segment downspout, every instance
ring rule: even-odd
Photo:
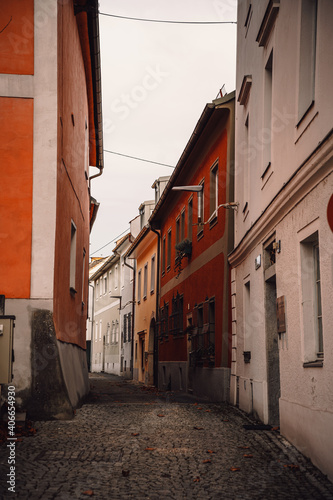
[[[154,383],[155,386],[158,387],[158,338],[156,332],[157,325],[158,319],[159,304],[160,286],[160,246],[161,234],[157,230],[153,229],[151,225],[149,225],[150,230],[156,234],[158,239],[157,246],[157,269],[156,278],[157,276],[156,283],[156,310],[155,317],[156,315],[155,330],[155,340],[156,344],[154,344]]]
[[[135,268],[127,263],[126,258],[126,256],[124,256],[124,265],[131,269],[133,272],[133,280],[132,301],[132,312],[131,333],[131,360],[130,367],[132,379],[133,381],[133,367],[134,365],[133,361],[134,349],[134,326],[135,302],[134,304],[135,298]]]

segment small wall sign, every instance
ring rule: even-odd
[[[281,296],[277,298],[276,302],[277,322],[277,330],[279,334],[284,333],[286,332],[286,328],[285,309],[285,296]]]

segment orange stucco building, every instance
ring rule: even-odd
[[[6,314],[15,315],[13,381],[17,391],[17,404],[31,415],[60,418],[69,416],[88,390],[85,335],[87,311],[89,232],[96,205],[90,197],[89,167],[96,166],[101,173],[103,165],[98,18],[98,2],[74,1],[13,0],[0,5],[0,16],[4,23],[0,44],[0,150],[2,162],[1,168],[0,233],[2,256],[0,263],[0,294],[5,296]]]

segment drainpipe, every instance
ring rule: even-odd
[[[151,225],[149,225],[150,230],[156,234],[158,239],[157,246],[157,261],[156,284],[156,310],[155,317],[156,315],[155,330],[154,356],[154,385],[158,388],[158,339],[156,333],[157,324],[158,320],[159,302],[160,288],[160,246],[161,234],[157,230],[153,229]]]
[[[129,264],[128,264],[126,260],[126,256],[124,256],[124,265],[131,269],[133,272],[133,279],[132,300],[132,312],[131,333],[131,359],[130,368],[132,379],[133,381],[133,374],[134,358],[133,360],[134,352],[134,325],[135,305],[135,268]]]

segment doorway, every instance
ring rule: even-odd
[[[265,322],[266,340],[267,377],[268,416],[268,423],[274,425],[279,425],[279,410],[280,388],[280,373],[279,350],[276,309],[277,294],[276,281],[274,240],[269,243],[265,248]]]

